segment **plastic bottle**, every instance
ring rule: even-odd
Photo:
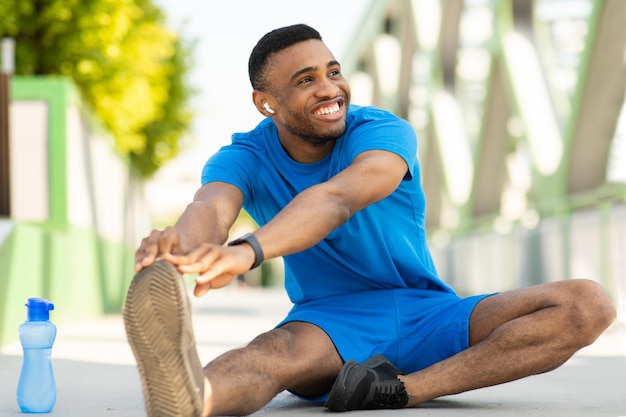
[[[51,411],[56,401],[56,385],[51,362],[51,351],[57,330],[55,325],[49,321],[49,311],[54,309],[54,305],[50,301],[40,298],[29,298],[27,304],[27,321],[19,326],[19,336],[24,355],[22,368],[17,389],[17,401],[22,413],[46,413]]]

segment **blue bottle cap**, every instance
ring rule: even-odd
[[[45,299],[41,298],[29,298],[27,304],[24,305],[27,307],[27,321],[49,321],[49,311],[54,309],[54,305],[49,301]]]

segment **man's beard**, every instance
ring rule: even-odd
[[[332,130],[323,132],[321,133],[316,130],[313,125],[306,120],[301,120],[301,118],[291,114],[292,118],[300,121],[299,125],[287,123],[285,125],[286,130],[293,135],[300,137],[304,141],[313,145],[320,146],[337,139],[345,133],[346,128],[345,119],[342,125]]]

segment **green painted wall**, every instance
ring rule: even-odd
[[[0,239],[0,346],[17,341],[18,326],[26,319],[26,309],[24,305],[28,297],[42,297],[50,300],[56,305],[50,319],[58,325],[103,314],[121,312],[127,287],[133,275],[134,247],[127,242],[107,240],[97,234],[95,227],[78,227],[72,224],[68,214],[67,148],[67,111],[70,106],[77,106],[91,131],[101,131],[101,127],[81,102],[77,89],[70,80],[60,77],[14,77],[11,81],[11,99],[21,101],[45,101],[48,107],[48,162],[49,218],[43,223],[16,222],[12,219],[0,219],[5,225],[13,228],[4,240]],[[110,207],[97,207],[106,212]],[[125,220],[120,216],[120,222]]]
[[[121,244],[102,240],[91,231],[70,227],[50,227],[46,225],[16,224],[12,232],[0,247],[0,346],[17,341],[17,328],[25,319],[26,309],[24,305],[28,297],[44,297],[56,304],[50,320],[58,324],[79,320],[105,313],[116,313],[121,311],[127,287],[132,277],[133,250]]]

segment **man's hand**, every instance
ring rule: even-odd
[[[153,230],[149,236],[143,239],[140,246],[135,253],[135,265],[134,269],[136,273],[142,269],[149,266],[157,260],[167,254],[171,255],[184,253],[184,249],[181,247],[179,234],[174,227],[168,227],[163,230]]]
[[[194,291],[194,295],[197,297],[204,295],[208,290],[220,288],[225,286],[233,280],[237,275],[242,274],[248,271],[254,262],[255,258],[253,249],[247,244],[232,246],[223,246],[205,243],[183,255],[176,255],[168,253],[163,255],[163,259],[172,263],[177,266],[179,271],[184,274],[198,274]]]
[[[181,274],[198,274],[194,295],[199,296],[203,295],[210,289],[220,288],[226,285],[239,274],[247,272],[254,262],[254,252],[250,246],[245,244],[230,247],[212,244],[204,243],[195,248],[186,251],[181,245],[181,241],[178,231],[173,227],[169,227],[163,230],[153,230],[149,237],[143,239],[140,246],[135,255],[135,271],[137,272],[153,263],[158,259],[162,259],[175,265]]]

